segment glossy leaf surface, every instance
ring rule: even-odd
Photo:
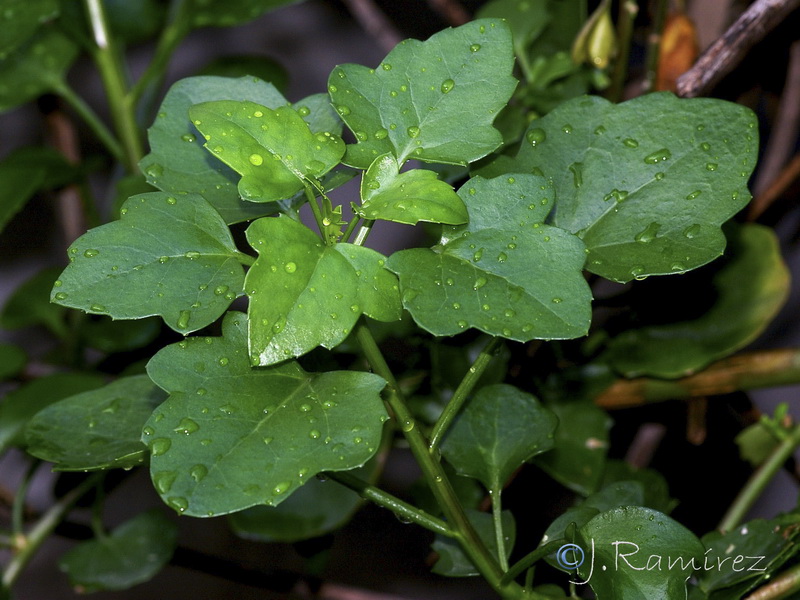
[[[219,318],[243,288],[244,275],[231,234],[218,212],[202,198],[195,195],[171,196],[161,191],[132,197],[123,206],[121,220],[92,229],[73,243],[69,249],[70,263],[54,286],[51,299],[59,304],[118,319],[131,319],[160,314],[172,329],[185,334],[202,328]],[[169,231],[169,235],[160,235],[161,231]]]
[[[581,237],[589,251],[587,269],[611,280],[625,282],[645,276],[685,272],[721,256],[726,241],[719,226],[742,208],[751,199],[746,184],[756,162],[758,143],[755,115],[743,106],[712,99],[679,99],[667,92],[647,95],[616,105],[598,97],[577,98],[559,106],[545,117],[531,123],[516,158],[501,157],[481,173],[490,175],[509,171],[542,173],[553,180],[558,200],[553,223]]]
[[[380,155],[392,152],[401,165],[409,158],[438,163],[466,164],[487,155],[502,143],[502,136],[491,123],[507,102],[517,83],[512,76],[513,54],[508,26],[500,20],[481,20],[439,32],[426,41],[405,40],[393,49],[376,69],[350,64],[335,68],[329,79],[329,91],[332,101],[343,120],[356,136],[358,143],[349,147],[345,163],[365,169]]]
[[[357,290],[358,305],[364,314],[378,321],[391,322],[399,320],[402,316],[402,307],[399,290],[399,282],[396,276],[384,267],[386,260],[384,256],[372,249],[362,246],[346,243],[338,243],[333,248],[345,257],[355,272],[358,279]]]
[[[385,380],[370,373],[338,371],[320,374],[307,373],[293,361],[268,369],[251,368],[247,345],[247,318],[241,313],[229,313],[224,320],[222,338],[191,338],[160,350],[148,364],[149,377],[170,394],[169,399],[154,412],[144,428],[143,440],[151,450],[151,474],[155,488],[167,504],[177,511],[194,516],[209,516],[229,513],[260,504],[276,506],[320,471],[349,470],[363,465],[377,450],[386,414],[380,396]]]
[[[584,335],[589,326],[591,294],[582,274],[585,256],[583,243],[575,236],[558,228],[541,224],[552,206],[553,190],[542,178],[532,175],[516,175],[485,179],[475,176],[458,191],[469,212],[469,225],[444,229],[441,244],[431,249],[412,249],[394,253],[386,265],[400,277],[403,304],[421,327],[436,335],[453,335],[473,327],[490,334],[520,341],[573,338]]]
[[[55,470],[90,470],[112,468],[129,468],[143,463],[148,453],[140,439],[143,425],[156,407],[166,399],[164,392],[155,386],[146,375],[121,378],[101,388],[71,396],[53,404],[38,412],[28,423],[25,434],[28,452],[38,458],[55,463]]]

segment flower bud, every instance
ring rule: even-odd
[[[604,0],[592,14],[586,22],[576,38],[572,48],[572,59],[577,64],[585,63],[600,69],[607,67],[610,60],[616,52],[616,34],[610,12],[610,0]]]

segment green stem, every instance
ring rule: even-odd
[[[35,472],[41,463],[39,459],[33,459],[30,464],[16,492],[12,509],[12,533],[14,537],[22,536],[24,528],[24,512],[27,495],[29,489]]]
[[[155,82],[160,81],[163,77],[171,57],[175,49],[185,37],[189,30],[186,24],[186,9],[189,3],[184,0],[176,0],[172,4],[170,21],[161,33],[153,58],[139,80],[134,84],[129,93],[128,98],[131,106],[136,106],[146,90]]]
[[[527,56],[525,46],[514,44],[515,52],[518,64],[525,80],[528,84],[532,83],[532,73],[530,63]]]
[[[747,596],[745,600],[777,600],[790,597],[795,593],[800,591],[800,563],[788,569],[763,586],[757,589],[751,594]]]
[[[328,238],[325,232],[325,227],[322,214],[316,199],[316,195],[308,183],[304,182],[304,186],[305,194],[310,206],[321,236],[327,246],[329,243]]]
[[[549,542],[526,555],[511,567],[504,576],[500,583],[505,583],[512,581],[524,571],[546,556],[557,550],[566,542],[566,538],[560,538]]]
[[[53,92],[60,96],[84,121],[89,127],[114,158],[120,162],[124,162],[125,157],[123,149],[119,142],[91,108],[65,81],[59,81],[53,88]]]
[[[668,8],[669,0],[658,0],[654,17],[652,29],[648,37],[645,71],[645,80],[643,88],[643,93],[647,93],[652,92],[656,82],[659,59],[660,46]]]
[[[615,63],[611,83],[607,97],[613,102],[619,102],[622,98],[624,86],[627,77],[634,22],[638,12],[639,8],[636,0],[624,0],[620,4],[619,8],[617,28],[617,39],[619,43],[619,52]]]
[[[773,451],[763,464],[756,470],[740,492],[718,526],[719,531],[731,531],[741,523],[749,510],[775,475],[794,452],[800,444],[800,425],[795,425],[790,431],[786,437]]]
[[[254,264],[256,259],[252,256],[241,252],[236,252],[235,258],[243,265],[250,267]]]
[[[397,382],[366,324],[362,318],[355,328],[356,337],[367,360],[375,372],[387,381],[387,401],[398,423],[421,470],[446,518],[455,538],[471,561],[491,586],[505,599],[511,600],[528,596],[520,586],[513,582],[504,586],[500,584],[503,574],[497,562],[475,531],[468,519],[441,465],[428,450],[428,443],[407,407]]]
[[[460,383],[453,396],[449,401],[437,421],[431,434],[431,439],[429,447],[431,452],[435,452],[442,440],[447,430],[478,382],[488,366],[502,342],[501,338],[492,337],[483,349]]]
[[[347,242],[360,221],[360,219],[358,215],[354,213],[351,220],[342,236],[341,241],[343,242]]]
[[[507,572],[509,567],[505,549],[505,543],[502,520],[501,489],[497,488],[490,491],[491,502],[492,506],[492,514],[496,539],[498,557],[500,566],[503,572]]]
[[[103,81],[116,131],[122,143],[124,158],[123,163],[129,172],[133,173],[137,172],[138,162],[144,154],[139,128],[135,120],[134,107],[129,96],[121,55],[116,46],[108,25],[102,0],[84,0],[88,15],[90,26],[96,46],[92,55]]]
[[[375,221],[373,220],[365,220],[362,225],[357,234],[356,238],[353,243],[356,245],[363,245],[367,238]]]
[[[450,537],[454,535],[445,522],[416,507],[411,505],[347,472],[326,472],[325,476],[343,485],[356,492],[363,498],[392,511],[401,519],[416,523],[435,533]]]
[[[91,476],[69,492],[51,507],[39,520],[25,538],[25,542],[7,565],[2,576],[2,584],[0,588],[0,592],[4,591],[8,593],[25,567],[35,554],[39,548],[78,500],[95,485],[102,476],[101,472]]]

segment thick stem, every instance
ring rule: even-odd
[[[356,245],[363,245],[365,242],[374,224],[375,220],[365,220],[359,230],[353,243]]]
[[[325,228],[322,214],[316,199],[316,196],[310,184],[304,182],[304,188],[305,194],[311,209],[321,236],[326,245],[328,245],[328,239],[326,234],[325,236]]]
[[[775,475],[792,455],[800,444],[800,425],[795,425],[789,432],[787,436],[773,451],[764,463],[756,470],[738,495],[718,526],[719,531],[731,531],[741,523],[749,510],[760,496]]]
[[[124,155],[123,163],[129,172],[134,173],[138,171],[138,162],[143,155],[143,148],[138,125],[135,120],[134,107],[129,96],[122,59],[109,29],[102,0],[84,0],[88,15],[90,26],[96,46],[92,53],[93,58],[102,78],[116,130],[121,141]]]
[[[354,213],[349,224],[343,234],[341,240],[343,242],[347,242],[350,238],[353,232],[357,226],[360,220],[359,216]]]
[[[751,594],[746,596],[744,600],[776,600],[790,597],[793,594],[800,590],[800,563],[785,571],[765,585],[757,589]]]
[[[430,436],[430,451],[435,452],[452,422],[457,415],[491,361],[502,342],[500,338],[492,337],[483,349],[460,383],[453,396],[449,401],[437,421]]]
[[[465,553],[490,585],[504,598],[508,600],[529,597],[520,586],[513,582],[501,586],[502,572],[497,562],[480,539],[469,521],[441,465],[428,450],[428,443],[407,407],[395,378],[376,343],[368,327],[362,319],[356,327],[355,333],[364,354],[374,371],[387,381],[386,398],[420,468],[447,520],[450,527]]]
[[[248,267],[252,266],[255,262],[255,258],[247,254],[240,252],[236,252],[236,259],[243,265]]]
[[[411,505],[347,472],[326,472],[325,476],[341,484],[358,493],[361,497],[387,509],[395,513],[400,519],[415,523],[435,533],[453,537],[453,533],[443,521],[418,508]]]
[[[632,39],[634,22],[639,10],[636,0],[625,0],[620,3],[618,16],[617,33],[619,52],[614,65],[611,84],[607,97],[613,102],[618,102],[622,100],[624,86],[627,78],[631,43]]]
[[[663,31],[665,24],[669,0],[657,0],[655,17],[653,19],[652,29],[648,37],[645,73],[645,80],[643,86],[643,93],[648,93],[653,91],[657,77],[660,49]]]

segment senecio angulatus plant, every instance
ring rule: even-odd
[[[375,69],[349,63],[333,69],[325,92],[291,104],[273,85],[254,77],[197,76],[178,81],[167,93],[148,132],[150,151],[138,165],[154,191],[132,195],[120,206],[118,219],[90,230],[68,247],[69,263],[52,288],[51,302],[122,321],[157,316],[184,338],[161,349],[147,363],[146,371],[51,404],[26,424],[27,451],[63,470],[128,469],[148,464],[154,488],[167,505],[182,515],[205,518],[227,515],[239,532],[254,528],[286,542],[334,530],[354,512],[361,496],[435,533],[436,572],[448,576],[481,575],[502,599],[567,598],[561,587],[534,584],[534,567],[544,562],[566,573],[572,587],[589,584],[599,599],[684,598],[688,587],[705,599],[723,575],[701,567],[732,544],[726,532],[701,540],[667,515],[672,505],[655,483],[623,469],[604,480],[607,422],[592,402],[544,400],[486,374],[503,343],[577,339],[588,334],[592,316],[592,294],[586,275],[620,283],[688,272],[721,256],[727,245],[722,226],[750,200],[747,184],[759,149],[755,115],[740,105],[713,99],[682,99],[663,91],[616,104],[597,96],[578,95],[530,122],[510,141],[495,126],[518,87],[512,31],[503,19],[483,18],[420,40],[402,41]],[[409,402],[410,383],[397,379],[378,343],[387,331],[411,329],[423,336],[456,336],[474,329],[484,334],[463,379],[432,415]],[[514,516],[502,506],[503,488],[518,468],[530,461],[588,499],[553,522],[537,550],[510,563],[515,537]],[[403,437],[433,497],[424,509],[385,492],[377,483],[387,452]],[[169,558],[175,535],[163,515],[147,511],[105,538],[101,549],[135,534],[159,566]],[[628,375],[687,372],[686,365],[647,365],[647,352],[623,335],[609,341],[604,360]],[[387,221],[408,225],[427,223],[435,243],[383,255],[368,246]],[[758,226],[732,228],[728,236],[737,247],[771,243]],[[97,547],[80,546],[61,566],[79,580],[82,561],[97,560]],[[345,212],[330,193],[355,177],[361,184]],[[291,535],[276,525],[289,513],[312,516]],[[466,489],[491,497],[491,511],[482,513]],[[678,361],[686,355],[676,350],[654,360]],[[343,362],[347,352],[362,358]]]

